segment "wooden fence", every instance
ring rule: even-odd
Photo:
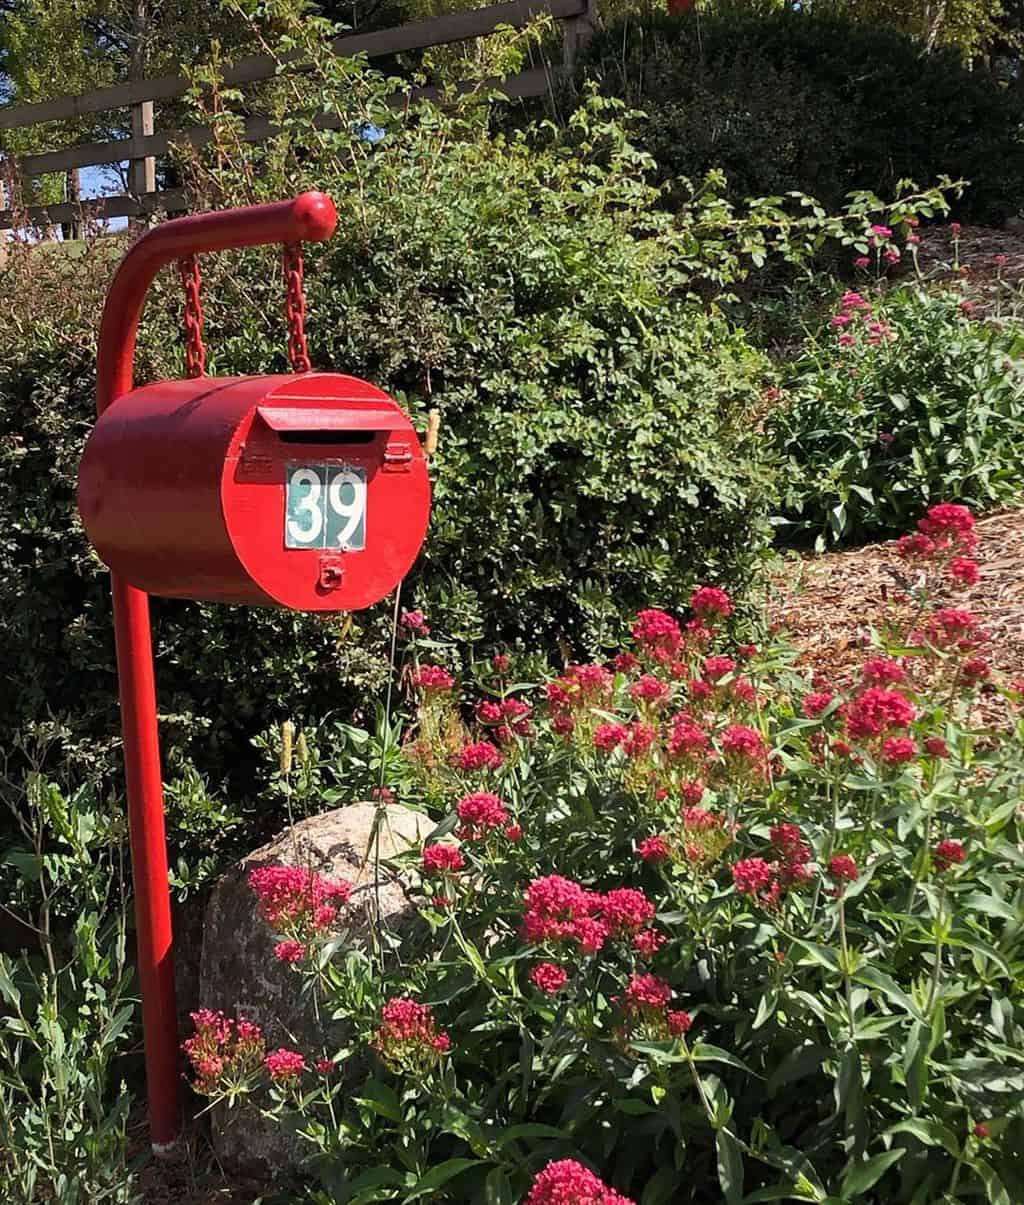
[[[203,145],[214,137],[209,127],[197,126],[165,132],[154,129],[154,103],[184,96],[193,85],[183,76],[165,76],[139,81],[132,81],[84,94],[31,104],[0,107],[0,131],[18,129],[115,110],[130,110],[131,136],[103,142],[75,145],[6,162],[6,169],[22,181],[50,173],[72,173],[83,167],[129,162],[128,193],[85,202],[0,209],[0,230],[25,221],[37,227],[72,222],[91,210],[103,217],[136,217],[157,210],[180,211],[186,204],[182,190],[156,189],[155,159],[175,144]],[[593,0],[515,0],[476,10],[456,13],[383,30],[336,38],[332,48],[337,55],[365,54],[370,58],[444,45],[494,34],[500,25],[521,28],[538,16],[547,13],[561,23],[566,66],[572,61],[577,45],[593,30]],[[233,88],[271,78],[278,73],[279,60],[266,56],[247,56],[223,71],[223,85]],[[517,98],[543,95],[551,86],[556,69],[540,66],[495,83],[506,96]],[[249,141],[262,141],[279,132],[269,119],[256,117],[245,122],[244,137]],[[321,119],[325,128],[341,123],[328,115]],[[7,204],[0,184],[0,205]]]

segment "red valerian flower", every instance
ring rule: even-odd
[[[441,693],[451,690],[454,685],[454,679],[450,673],[441,666],[425,665],[418,668],[411,676],[410,680],[413,687],[425,693]]]
[[[979,1122],[974,1125],[972,1133],[980,1140],[987,1140],[991,1135],[991,1130],[990,1126],[983,1122]]]
[[[880,687],[869,687],[843,709],[847,731],[853,739],[863,739],[878,736],[890,728],[907,728],[915,719],[917,713],[912,703],[900,693]]]
[[[478,703],[476,707],[476,714],[478,719],[481,723],[490,724],[501,723],[503,716],[503,711],[501,705],[495,701],[483,700]]]
[[[755,760],[762,758],[767,752],[762,735],[754,729],[743,725],[732,725],[724,730],[720,738],[723,752],[726,756],[740,759]]]
[[[593,732],[593,743],[595,748],[605,753],[611,753],[625,741],[628,735],[628,730],[625,725],[616,723],[606,723],[598,726]]]
[[[647,674],[637,680],[629,689],[629,696],[635,700],[645,702],[655,705],[662,703],[667,699],[670,693],[670,688],[668,684],[653,675]]]
[[[703,783],[694,781],[684,783],[680,788],[680,794],[685,803],[691,805],[695,805],[699,804],[705,795],[706,789]]]
[[[507,673],[510,668],[510,658],[505,654],[494,654],[491,660],[491,664],[494,671],[499,674]]]
[[[373,1042],[374,1047],[386,1061],[397,1066],[424,1070],[436,1065],[438,1058],[449,1050],[451,1043],[447,1034],[438,1030],[432,1008],[409,997],[398,997],[387,1001],[381,1011],[381,1023]]]
[[[710,745],[710,738],[688,714],[682,713],[673,718],[669,740],[668,751],[673,758],[687,758],[698,757],[706,753]]]
[[[653,904],[642,891],[631,888],[619,888],[606,893],[600,900],[600,914],[615,933],[635,933],[653,919],[656,910]]]
[[[818,718],[828,707],[834,699],[834,695],[827,691],[811,693],[805,696],[802,702],[802,713],[807,718]]]
[[[664,934],[654,929],[649,928],[640,931],[633,938],[634,949],[643,957],[652,957],[665,943],[667,939]]]
[[[953,839],[947,839],[940,842],[935,846],[934,855],[936,869],[940,872],[944,872],[955,864],[960,864],[964,861],[966,856],[964,846],[960,841]]]
[[[424,612],[416,610],[417,611],[403,611],[400,617],[398,625],[400,632],[404,637],[413,634],[426,636],[430,634],[430,629],[426,622]]]
[[[736,663],[734,659],[727,656],[710,656],[705,659],[703,669],[705,678],[709,681],[715,682],[736,670]]]
[[[752,857],[736,862],[732,868],[733,879],[737,891],[741,894],[756,896],[771,883],[774,873],[771,865],[761,857]]]
[[[930,756],[942,758],[949,756],[949,750],[946,741],[940,737],[929,737],[924,742],[924,748]]]
[[[944,542],[947,547],[955,547],[960,551],[971,551],[976,545],[977,539],[975,519],[967,507],[955,504],[937,504],[929,509],[925,517],[918,521],[918,527],[921,532],[935,540]]]
[[[424,871],[430,874],[456,873],[464,868],[465,862],[459,847],[440,843],[435,843],[424,848],[422,861]]]
[[[513,843],[519,842],[523,836],[523,830],[520,825],[515,823],[507,826],[504,832],[506,839]]]
[[[255,867],[249,874],[248,885],[257,897],[263,917],[271,927],[279,929],[311,920],[316,929],[328,926],[317,922],[318,915],[327,919],[328,925],[337,913],[332,909],[329,919],[322,909],[332,903],[347,903],[353,887],[347,882],[330,880],[308,868],[285,866]]]
[[[657,730],[651,725],[644,722],[635,721],[628,726],[623,742],[623,749],[627,756],[631,758],[640,757],[652,747],[657,738]]]
[[[505,806],[498,796],[490,792],[478,792],[465,796],[458,804],[456,810],[460,823],[457,834],[460,840],[481,840],[508,823],[509,817]]]
[[[883,657],[874,657],[868,659],[862,667],[861,672],[862,681],[870,685],[881,686],[888,686],[900,684],[906,680],[906,671],[899,661]]]
[[[703,586],[696,589],[691,597],[690,606],[694,613],[706,623],[719,619],[726,619],[733,613],[733,604],[728,594],[720,588],[708,586]]]
[[[828,867],[829,874],[835,879],[839,881],[855,882],[860,874],[855,861],[851,855],[841,854],[831,858]]]
[[[301,1053],[285,1048],[280,1048],[265,1055],[264,1064],[270,1076],[275,1082],[286,1082],[296,1078],[307,1069],[305,1060]]]
[[[556,714],[552,719],[552,729],[556,734],[564,736],[571,735],[575,728],[575,720],[573,716],[567,712]]]
[[[636,1205],[633,1201],[617,1193],[581,1164],[571,1159],[550,1162],[536,1177],[523,1205]]]
[[[623,1002],[627,1009],[644,1010],[663,1010],[673,996],[672,987],[658,976],[648,973],[634,975],[627,986]]]
[[[315,1064],[315,1068],[318,1073],[326,1075],[331,1073],[335,1068],[336,1065],[333,1059],[327,1058],[321,1058]]]
[[[195,1074],[194,1087],[197,1092],[206,1095],[216,1095],[223,1076],[244,1076],[259,1066],[263,1056],[264,1045],[260,1027],[246,1020],[236,1022],[218,1011],[200,1009],[190,1014],[195,1027],[195,1033],[181,1044]]]
[[[531,709],[530,705],[517,698],[506,698],[502,704],[502,710],[507,720],[514,723],[522,720],[529,716]]]
[[[687,1033],[692,1026],[692,1017],[686,1010],[676,1010],[667,1012],[667,1020],[669,1032],[674,1036],[681,1036]]]
[[[622,673],[629,673],[640,665],[640,661],[634,654],[624,651],[617,654],[612,661],[612,666],[615,671]]]
[[[503,764],[504,758],[502,754],[494,745],[487,741],[482,741],[467,745],[454,757],[454,764],[461,770],[467,772],[488,769],[497,769]]]
[[[963,648],[963,641],[975,642],[984,639],[978,619],[968,610],[954,608],[944,608],[936,611],[928,620],[925,626],[927,636],[937,647],[946,648],[956,645]]]
[[[277,943],[274,949],[275,958],[279,961],[289,964],[297,963],[305,957],[306,947],[297,940],[288,939]]]
[[[679,648],[682,642],[682,632],[678,621],[660,609],[648,609],[638,612],[632,630],[632,636],[639,646],[649,655],[659,659],[673,655]]]
[[[882,747],[882,757],[885,762],[895,765],[910,762],[917,756],[917,746],[913,738],[902,736],[885,738]]]
[[[530,979],[538,989],[549,995],[554,995],[563,989],[568,981],[568,973],[561,967],[551,962],[545,962],[537,965],[530,972]]]
[[[974,586],[980,579],[980,570],[977,562],[965,557],[955,557],[950,560],[947,570],[950,576],[956,581],[967,586]]]
[[[589,947],[600,938],[599,950],[608,934],[607,927],[599,924],[597,930],[592,926],[584,926],[584,922],[591,919],[600,906],[600,897],[576,882],[559,875],[550,875],[535,880],[529,884],[524,895],[523,933],[527,941],[534,943],[572,939],[581,941],[585,938]]]
[[[979,657],[973,657],[964,662],[961,668],[962,676],[966,682],[973,684],[987,680],[991,675],[991,666],[985,658]]]
[[[662,835],[654,835],[646,838],[637,845],[637,854],[642,860],[655,864],[667,860],[670,855],[670,847],[668,842]]]

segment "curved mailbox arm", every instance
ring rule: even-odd
[[[325,193],[309,191],[290,201],[181,217],[152,228],[131,247],[117,271],[106,299],[99,336],[97,375],[97,410],[101,414],[115,399],[132,388],[136,333],[147,291],[162,266],[188,255],[265,244],[328,240],[335,231],[337,216],[333,201]]]
[[[112,573],[113,608],[123,736],[136,923],[138,972],[141,989],[150,1134],[154,1151],[162,1155],[174,1146],[180,1124],[177,1008],[175,994],[172,929],[162,781],[148,596]],[[100,329],[97,370],[97,409],[99,414],[132,387],[137,328],[147,292],[159,268],[186,255],[262,244],[328,240],[338,220],[332,200],[321,192],[306,192],[291,201],[183,217],[153,228],[131,247],[117,271],[106,300]]]

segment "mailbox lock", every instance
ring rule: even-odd
[[[318,585],[323,590],[333,590],[338,588],[342,585],[343,577],[343,565],[342,558],[335,555],[321,556],[319,560],[319,574]]]

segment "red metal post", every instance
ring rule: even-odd
[[[169,885],[148,595],[113,576],[112,589],[127,787],[151,1138],[154,1150],[163,1153],[173,1144],[179,1131],[178,1050]],[[292,201],[183,217],[153,228],[133,245],[118,269],[107,297],[100,329],[97,372],[97,409],[99,413],[132,388],[137,328],[148,289],[160,267],[191,254],[269,243],[327,240],[336,228],[334,203],[324,193],[307,192]]]

